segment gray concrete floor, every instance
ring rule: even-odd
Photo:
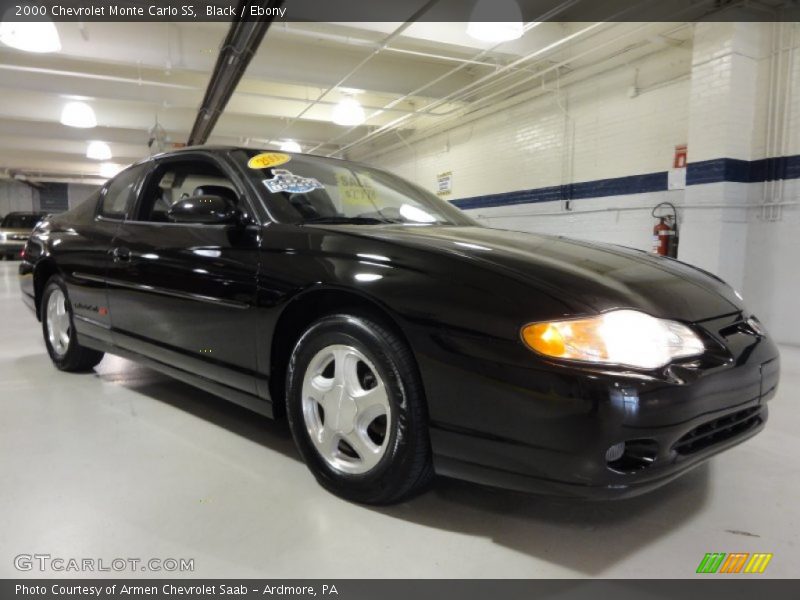
[[[63,374],[52,367],[42,343],[40,326],[19,300],[15,263],[2,262],[0,272],[0,577],[17,577],[12,558],[21,553],[44,553],[67,558],[194,558],[196,577],[692,577],[705,552],[770,552],[775,555],[763,577],[795,577],[799,572],[800,412],[795,391],[800,383],[800,348],[782,348],[783,374],[779,395],[771,404],[771,419],[765,432],[654,493],[625,501],[593,503],[529,496],[440,479],[430,493],[396,507],[373,509],[349,504],[321,490],[298,458],[286,425],[257,416],[208,394],[122,359],[107,356],[92,375]]]

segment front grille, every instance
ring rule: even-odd
[[[690,455],[723,441],[737,436],[761,424],[761,406],[755,406],[705,423],[695,428],[678,440],[673,448],[679,455]]]

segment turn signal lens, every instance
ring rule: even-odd
[[[523,335],[526,343],[535,350],[543,354],[550,356],[563,356],[566,352],[566,348],[563,336],[555,325],[551,323],[537,323],[526,327],[523,331]]]
[[[521,331],[523,341],[533,350],[543,355],[556,358],[604,364],[613,364],[652,369],[666,365],[674,359],[699,355],[704,351],[704,344],[691,329],[681,323],[656,318],[641,312],[630,310],[617,310],[590,318],[528,324]]]

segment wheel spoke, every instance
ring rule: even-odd
[[[47,311],[48,325],[53,326],[55,325],[54,320],[55,322],[56,316],[56,307],[55,302],[48,302]]]
[[[334,455],[338,441],[338,437],[331,427],[323,427],[319,431],[315,440],[318,447],[323,456],[329,459]]]
[[[342,437],[357,454],[365,470],[371,469],[378,463],[383,453],[381,447],[374,445],[367,435],[357,428]]]
[[[379,416],[389,414],[389,401],[387,391],[383,383],[381,381],[377,386],[369,390],[363,391],[353,396],[353,398],[356,403],[358,410],[359,419],[369,419],[363,424],[366,426],[373,420]]]
[[[358,356],[347,347],[337,347],[334,353],[334,378],[333,385],[337,386],[342,385],[348,394],[357,383],[357,379],[356,372],[358,360]]]
[[[68,319],[65,313],[59,313],[57,316],[59,332],[61,334],[65,334],[68,329]]]
[[[326,394],[332,387],[332,381],[323,377],[322,375],[318,375],[306,380],[303,387],[303,396],[307,398],[311,398],[319,404],[326,408],[324,403]]]
[[[336,346],[333,352],[334,360],[334,376],[333,380],[334,386],[343,385],[344,381],[344,365],[347,354],[346,348],[340,346]]]

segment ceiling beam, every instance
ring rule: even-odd
[[[272,18],[262,21],[243,21],[239,17],[232,24],[221,49],[196,119],[188,139],[189,145],[203,144],[207,140],[261,42],[272,22]],[[269,9],[279,8],[284,0],[268,0],[260,2],[252,0],[241,0],[236,15],[244,15],[249,5],[257,5]],[[268,10],[265,14],[272,14],[274,10]]]

